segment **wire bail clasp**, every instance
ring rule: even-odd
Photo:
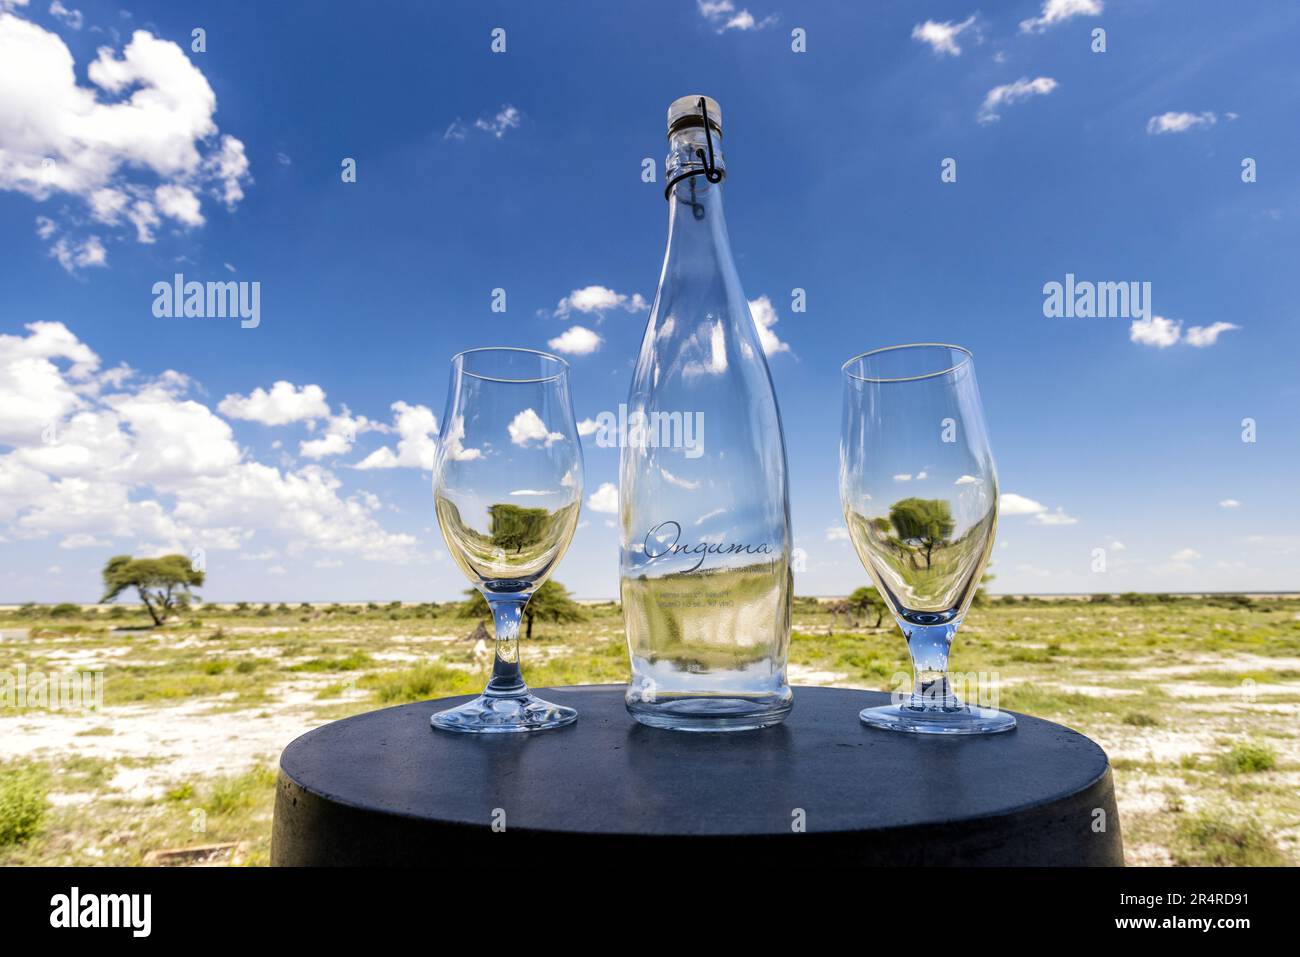
[[[666,184],[664,193],[666,201],[671,199],[672,188],[680,181],[694,176],[703,175],[710,184],[720,183],[725,178],[725,170],[718,168],[716,164],[706,101],[702,95],[698,103],[706,140],[707,154],[706,149],[697,147],[694,153],[705,168],[686,171],[677,175]]]

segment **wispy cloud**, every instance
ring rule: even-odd
[[[1038,501],[1013,493],[1001,493],[999,500],[999,512],[1002,517],[1021,516],[1030,516],[1032,521],[1038,524],[1048,526],[1060,526],[1078,524],[1078,519],[1067,514],[1059,506],[1054,512]]]
[[[997,86],[988,91],[977,117],[978,121],[985,124],[1000,120],[1000,109],[1030,97],[1050,94],[1059,86],[1053,78],[1040,76],[1031,80],[1025,76],[1012,83]]]
[[[49,13],[54,17],[62,22],[71,29],[80,30],[84,24],[84,18],[80,10],[65,7],[59,0],[53,0],[49,8]]]
[[[505,104],[494,114],[481,116],[468,125],[459,116],[448,125],[442,136],[442,141],[465,141],[468,137],[471,128],[479,132],[487,134],[498,140],[503,138],[509,131],[517,128],[522,124],[523,114],[519,109],[509,104]]]
[[[975,15],[973,14],[964,21],[947,21],[941,22],[929,20],[914,26],[911,35],[913,39],[928,44],[936,55],[960,56],[961,48],[956,41],[959,35],[975,24]]]
[[[1051,27],[1079,16],[1099,16],[1103,10],[1103,0],[1045,0],[1041,9],[1040,16],[1022,21],[1019,25],[1021,32],[1030,33],[1042,32]]]
[[[1156,135],[1185,132],[1198,128],[1207,128],[1217,123],[1217,117],[1214,112],[1206,111],[1201,113],[1181,112],[1168,112],[1149,118],[1146,127],[1147,134]]]
[[[1239,325],[1221,321],[1205,326],[1190,326],[1184,335],[1181,321],[1175,320],[1160,316],[1152,316],[1149,320],[1134,320],[1130,326],[1130,340],[1136,343],[1162,349],[1173,346],[1181,342],[1191,347],[1204,348],[1216,344],[1220,335],[1224,332],[1241,329]]]
[[[522,113],[515,107],[505,103],[493,117],[481,117],[475,120],[474,125],[476,129],[489,133],[498,139],[502,138],[508,131],[519,127],[522,121]]]
[[[737,9],[731,0],[697,0],[697,7],[701,15],[720,33],[732,30],[747,31],[764,29],[778,20],[774,14],[758,19],[746,8]]]
[[[1215,345],[1220,334],[1227,331],[1238,330],[1242,327],[1231,323],[1220,321],[1207,326],[1196,326],[1188,328],[1184,341],[1189,345],[1200,348]]]

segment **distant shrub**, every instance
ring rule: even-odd
[[[0,773],[0,846],[26,842],[38,832],[47,810],[47,792],[41,777],[32,771],[3,769]]]
[[[1095,604],[1103,604],[1108,603],[1112,600],[1112,596],[1109,594],[1094,594],[1089,597],[1088,602]]]
[[[1126,714],[1122,719],[1124,724],[1136,727],[1149,727],[1158,726],[1160,723],[1158,718],[1148,712],[1140,711],[1136,711]]]
[[[1249,610],[1255,608],[1256,604],[1254,600],[1246,595],[1238,594],[1213,596],[1207,600],[1207,604],[1216,607]]]
[[[61,618],[80,617],[82,614],[81,606],[71,603],[59,603],[52,607],[48,613],[49,617],[56,618]]]
[[[1235,745],[1228,753],[1221,758],[1221,765],[1227,772],[1235,774],[1260,772],[1275,769],[1277,760],[1276,752],[1266,744],[1248,742]]]

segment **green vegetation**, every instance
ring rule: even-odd
[[[204,605],[160,628],[141,604],[86,609],[32,604],[0,613],[0,626],[27,635],[4,643],[10,665],[52,672],[75,659],[78,668],[104,669],[105,708],[93,714],[0,708],[0,731],[31,759],[0,766],[0,864],[140,864],[158,850],[236,844],[241,863],[267,863],[277,752],[295,736],[328,720],[379,707],[482,691],[492,655],[466,639],[477,623],[463,602],[407,604],[380,602],[305,606],[296,601]],[[999,705],[1070,725],[1097,740],[1112,758],[1126,851],[1130,864],[1300,864],[1300,736],[1294,720],[1300,701],[1300,600],[1100,595],[1090,599],[997,598],[973,610],[953,645],[953,672],[995,683]],[[869,588],[836,602],[797,598],[790,654],[792,683],[893,690],[909,673],[905,643]],[[616,603],[577,603],[561,588],[554,592],[562,617],[538,614],[533,634],[520,642],[525,675],[533,687],[628,680],[623,621]],[[42,735],[39,749],[22,746],[35,732]]]
[[[1269,771],[1276,767],[1277,759],[1276,753],[1269,745],[1253,743],[1242,743],[1234,746],[1222,759],[1222,766],[1230,773],[1239,774]]]
[[[26,842],[38,832],[47,810],[46,785],[42,775],[36,770],[25,766],[6,766],[0,769],[0,847]]]
[[[1259,822],[1249,817],[1236,819],[1221,811],[1205,811],[1183,819],[1178,825],[1173,857],[1176,864],[1190,866],[1276,866],[1291,863],[1280,853],[1273,840]]]
[[[524,640],[533,638],[534,622],[557,624],[572,624],[588,620],[582,606],[572,599],[567,589],[557,581],[547,580],[533,595],[524,610],[525,624]],[[467,618],[492,619],[492,614],[486,600],[478,589],[467,589],[467,599],[460,608],[460,615]]]

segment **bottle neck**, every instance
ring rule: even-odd
[[[670,151],[665,168],[667,182],[690,171],[698,173],[678,180],[671,188],[669,195],[669,230],[668,257],[679,261],[689,271],[709,272],[721,267],[734,271],[722,204],[721,183],[710,183],[704,171],[708,168],[709,147],[703,127],[693,127],[676,132],[670,139]],[[711,129],[713,167],[725,173],[725,162],[721,147],[721,135]]]

